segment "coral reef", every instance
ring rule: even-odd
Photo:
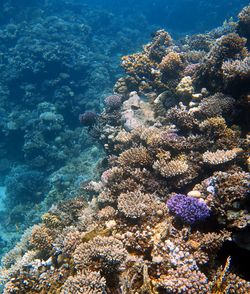
[[[4,257],[1,275],[5,285],[4,293],[65,293],[74,292],[97,293],[250,293],[249,269],[244,268],[245,261],[249,256],[250,201],[249,196],[249,158],[247,154],[249,143],[246,124],[247,111],[246,98],[249,94],[247,87],[240,88],[229,77],[226,67],[243,66],[248,55],[247,40],[237,33],[237,25],[216,30],[202,36],[187,37],[176,43],[165,30],[158,30],[150,43],[144,46],[142,52],[123,57],[122,65],[126,73],[115,86],[113,95],[106,99],[104,111],[98,115],[92,130],[103,145],[107,156],[103,162],[101,178],[81,182],[72,199],[58,203],[43,215],[41,224],[33,226],[23,242]],[[195,51],[203,49],[201,62],[195,59],[196,52],[188,57],[188,50]],[[57,195],[58,190],[65,190],[59,180],[58,189],[49,196]],[[244,83],[249,78],[243,74]],[[238,80],[237,73],[233,80]]]

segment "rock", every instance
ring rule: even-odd
[[[200,191],[195,190],[191,190],[193,191],[188,192],[187,196],[195,197],[196,198],[200,198],[201,196],[201,195]]]

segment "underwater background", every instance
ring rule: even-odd
[[[248,155],[249,139],[250,55],[249,57],[250,11],[249,1],[179,0],[174,1],[56,0],[45,1],[32,0],[0,0],[0,255],[2,259],[0,271],[0,290],[4,293],[250,293],[250,272],[245,263],[250,257],[250,232],[249,159]]]

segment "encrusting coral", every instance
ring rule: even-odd
[[[247,87],[238,88],[236,81],[240,78],[246,86],[249,56],[246,37],[243,33],[249,8],[245,8],[241,13],[239,22],[226,33],[224,29],[204,35],[187,38],[175,44],[168,33],[162,30],[156,32],[151,43],[147,44],[140,53],[123,57],[122,64],[127,74],[115,85],[114,94],[106,99],[104,111],[96,119],[94,129],[98,129],[99,138],[108,155],[103,163],[99,182],[91,181],[81,187],[81,195],[52,207],[42,218],[42,224],[32,227],[24,241],[3,258],[2,276],[5,283],[4,293],[188,293],[215,294],[224,293],[250,293],[249,277],[234,260],[240,249],[249,250],[249,232],[250,220],[249,179],[247,150],[249,143],[245,122],[247,117],[246,98],[249,94]],[[128,125],[128,120],[122,119],[126,110],[132,111],[137,123]],[[195,58],[197,50],[202,50],[202,61]]]

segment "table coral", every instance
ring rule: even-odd
[[[237,149],[233,150],[218,150],[214,152],[210,152],[208,151],[206,152],[202,155],[203,159],[204,162],[211,165],[217,165],[225,163],[230,161],[236,158],[237,154]]]
[[[176,160],[174,159],[169,161],[165,161],[163,158],[162,160],[158,160],[154,162],[154,166],[153,164],[154,169],[158,170],[162,176],[168,178],[173,177],[184,174],[185,173],[188,171],[188,165],[185,161],[181,160]]]

